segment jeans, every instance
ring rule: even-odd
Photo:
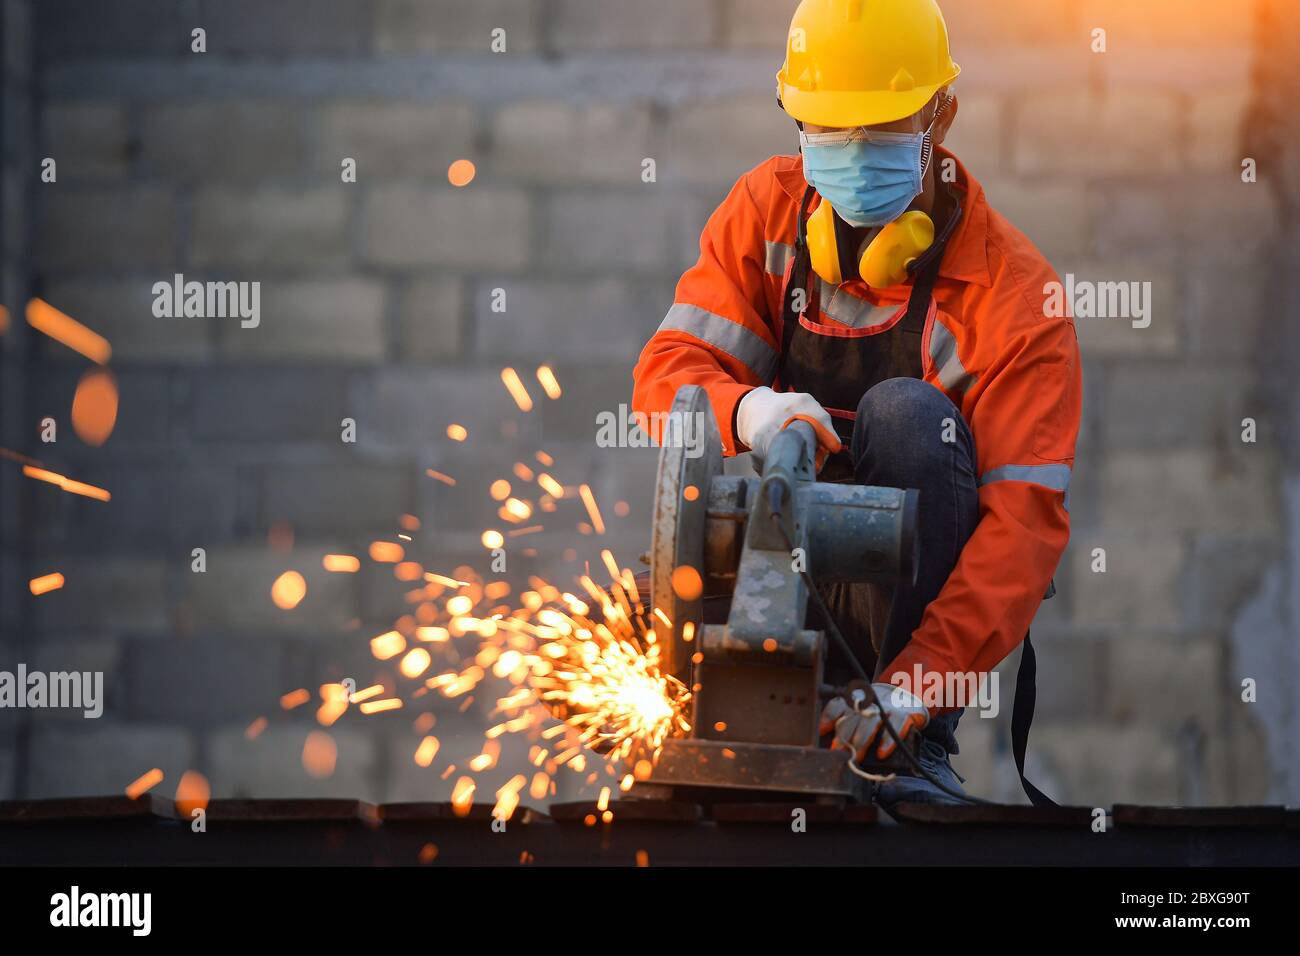
[[[818,589],[862,667],[876,681],[888,676],[888,666],[907,644],[931,601],[939,594],[978,521],[978,490],[974,440],[960,412],[940,390],[918,379],[893,377],[874,386],[864,394],[859,404],[850,449],[856,483],[918,490],[918,572],[914,583],[885,586],[865,584],[832,584]],[[961,790],[947,755],[958,752],[955,731],[961,710],[933,717],[923,732],[921,763],[946,784]],[[925,802],[958,802],[921,777],[901,777],[879,788],[878,799],[885,804],[901,799]],[[856,675],[838,646],[832,642],[828,653],[827,679],[840,686]],[[814,605],[810,606],[809,627],[825,628]]]

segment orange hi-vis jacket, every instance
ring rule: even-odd
[[[1045,315],[1046,284],[1059,281],[1053,269],[1027,238],[988,205],[982,188],[947,150],[936,149],[937,165],[953,159],[962,214],[943,254],[921,343],[923,380],[942,390],[958,407],[974,435],[978,469],[980,518],[952,573],[905,648],[882,673],[920,695],[912,676],[983,673],[993,668],[1022,641],[1051,580],[1069,537],[1068,488],[1081,412],[1081,369],[1073,319]],[[634,372],[633,410],[643,413],[667,412],[680,385],[700,384],[709,394],[728,456],[744,450],[733,433],[738,401],[755,386],[783,387],[774,380],[780,362],[782,294],[794,260],[798,209],[807,187],[799,156],[777,156],[744,175],[709,220],[702,235],[700,260],[680,278],[673,307],[643,350]],[[858,335],[890,329],[905,313],[912,282],[877,292],[857,278],[835,287],[813,276],[821,325]]]

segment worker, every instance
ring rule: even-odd
[[[699,260],[683,274],[668,314],[642,351],[634,372],[633,409],[646,414],[668,411],[677,389],[689,383],[705,388],[720,426],[725,453],[764,455],[775,434],[795,420],[808,421],[817,432],[819,479],[919,490],[919,563],[914,581],[889,588],[863,584],[818,588],[876,689],[883,715],[859,693],[834,698],[823,713],[823,731],[861,758],[886,756],[895,745],[880,725],[887,719],[904,740],[919,734],[919,762],[942,787],[920,775],[901,776],[879,788],[878,801],[952,802],[963,792],[950,760],[964,701],[931,692],[989,672],[1024,640],[1068,540],[1068,489],[1082,404],[1080,363],[1073,319],[1047,308],[1045,286],[1058,276],[1034,245],[991,206],[978,180],[943,143],[958,114],[957,65],[951,58],[946,26],[936,0],[802,0],[793,16],[784,64],[777,76],[778,103],[795,122],[801,155],[774,156],[743,175],[702,230]],[[827,673],[843,684],[850,672],[832,645]]]

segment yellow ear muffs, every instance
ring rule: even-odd
[[[853,228],[836,215],[830,203],[823,201],[808,218],[806,232],[811,268],[821,278],[834,286],[858,276],[874,289],[884,289],[907,281],[908,267],[934,243],[934,223],[923,211],[908,211],[885,226],[854,257],[850,248]]]
[[[933,245],[935,232],[933,222],[927,214],[917,209],[905,213],[887,225],[870,241],[860,257],[858,269],[862,279],[874,289],[883,289],[902,283],[907,279],[909,266]]]
[[[837,235],[837,222],[841,221],[835,214],[830,202],[822,201],[817,208],[807,219],[806,234],[810,257],[810,263],[814,272],[826,282],[837,285],[844,281]]]

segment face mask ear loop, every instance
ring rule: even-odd
[[[933,156],[933,127],[940,117],[946,110],[951,100],[951,94],[945,93],[939,102],[934,115],[926,128],[922,144],[921,177],[923,181]]]

